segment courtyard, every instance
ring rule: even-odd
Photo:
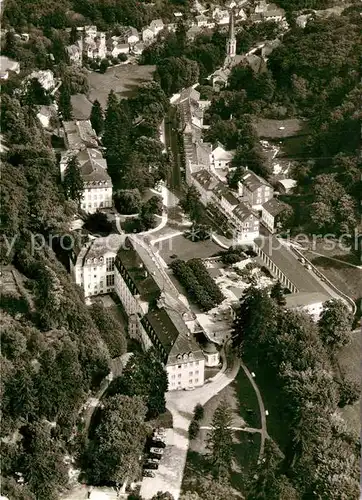
[[[194,242],[186,238],[182,234],[174,237],[161,241],[155,245],[166,264],[170,264],[175,258],[185,260],[185,261],[194,258],[199,258],[204,259],[213,256],[221,250],[221,247],[215,243],[210,239],[204,241]],[[178,257],[171,257],[176,256]]]

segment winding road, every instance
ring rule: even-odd
[[[188,429],[193,416],[194,407],[199,403],[204,406],[209,400],[232,382],[236,377],[241,367],[244,371],[256,393],[259,406],[262,428],[258,429],[244,427],[239,430],[253,433],[257,432],[261,434],[261,444],[259,454],[259,459],[263,456],[265,440],[268,436],[264,404],[257,384],[246,366],[239,358],[233,357],[230,366],[224,365],[220,372],[216,374],[212,381],[192,391],[174,391],[166,393],[166,405],[173,418],[173,428],[167,430],[166,437],[167,446],[154,478],[143,478],[140,494],[146,500],[151,498],[160,491],[167,491],[171,493],[175,500],[179,499],[189,444]]]

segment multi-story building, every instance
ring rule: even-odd
[[[163,308],[151,310],[142,318],[142,324],[153,345],[154,345],[160,354],[168,375],[169,390],[176,390],[201,386],[204,384],[205,357],[200,347],[191,338],[191,334],[186,325],[179,314],[171,309]]]
[[[284,218],[288,212],[289,214],[291,210],[290,206],[276,198],[271,198],[270,200],[263,204],[261,212],[261,219],[263,223],[272,233],[276,232],[278,228],[281,228],[283,216]]]
[[[204,169],[192,174],[192,183],[196,188],[200,195],[200,201],[205,205],[211,201],[213,193],[213,191],[219,183],[218,179],[214,176],[208,171]]]
[[[74,248],[70,260],[70,269],[73,280],[82,288],[85,298],[112,292],[114,288],[115,272],[115,261],[118,250],[124,244],[125,236],[117,234],[112,234],[108,236],[96,238],[89,241],[79,248]]]
[[[107,53],[106,38],[106,34],[102,32],[96,33],[96,37],[93,37],[93,31],[91,35],[84,40],[83,47],[84,51],[86,55],[89,59],[96,59],[100,60],[105,58]]]
[[[126,31],[124,37],[124,42],[132,46],[140,41],[140,36],[136,28],[132,27],[129,27]]]
[[[229,168],[232,160],[234,156],[234,151],[230,151],[226,150],[224,146],[218,141],[213,147],[210,157],[210,163],[213,168],[218,169],[222,169]]]
[[[139,340],[146,350],[152,346],[159,352],[167,371],[170,390],[199,386],[204,384],[204,375],[205,359],[201,349],[194,339],[192,333],[195,323],[193,315],[188,308],[160,262],[158,255],[154,253],[151,247],[138,236],[128,236],[125,243],[118,252],[115,263],[115,291],[120,299],[127,315],[130,336]]]
[[[64,139],[66,148],[75,151],[77,151],[88,148],[99,148],[99,142],[95,132],[93,129],[89,120],[78,120],[74,121],[63,121]]]
[[[97,137],[88,120],[76,121],[63,122],[65,144],[67,149],[61,156],[60,167],[61,180],[63,181],[68,162],[75,155],[79,163],[81,176],[84,183],[84,188],[83,197],[80,205],[82,209],[89,213],[93,213],[99,209],[112,207],[112,200],[113,188],[111,179],[107,171],[107,163],[98,147],[99,145]]]
[[[243,176],[239,184],[239,197],[248,205],[255,210],[261,210],[263,204],[270,200],[273,196],[273,187],[264,179],[258,176],[252,171],[248,170]]]
[[[237,207],[232,211],[231,218],[235,227],[234,238],[237,242],[239,244],[250,242],[254,241],[259,235],[259,219],[257,215],[248,207],[243,203],[239,203]]]
[[[83,210],[89,213],[93,213],[100,209],[112,207],[112,198],[113,190],[112,181],[107,171],[107,166],[106,161],[103,157],[101,152],[96,149],[88,148],[75,153],[70,150],[63,154],[60,163],[61,180],[63,181],[68,162],[71,157],[75,155],[79,163],[81,176],[84,184],[83,198],[80,205]]]

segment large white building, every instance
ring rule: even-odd
[[[155,347],[159,353],[168,373],[169,390],[174,390],[200,386],[204,383],[205,358],[200,347],[193,338],[193,332],[196,326],[196,319],[183,298],[171,281],[158,257],[142,238],[133,235],[127,237],[125,244],[119,250],[115,263],[114,289],[120,299],[128,317],[128,328],[130,336],[139,340],[145,349]]]
[[[82,288],[85,298],[112,292],[114,288],[115,260],[119,248],[124,244],[125,236],[117,234],[112,234],[106,237],[95,238],[87,242],[80,248],[74,248],[70,261],[70,269],[72,277],[76,284]]]
[[[84,188],[83,197],[80,205],[83,210],[89,213],[93,213],[100,209],[112,207],[112,200],[113,190],[112,181],[107,171],[107,163],[98,147],[98,139],[88,120],[79,121],[63,122],[65,137],[65,142],[67,149],[62,155],[60,163],[60,169],[61,181],[64,181],[64,177],[68,162],[75,155],[79,163],[81,175],[84,183]]]

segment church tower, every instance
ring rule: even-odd
[[[229,35],[226,46],[227,58],[229,61],[235,57],[236,53],[236,41],[234,23],[234,12],[233,8],[230,12],[229,27]]]

